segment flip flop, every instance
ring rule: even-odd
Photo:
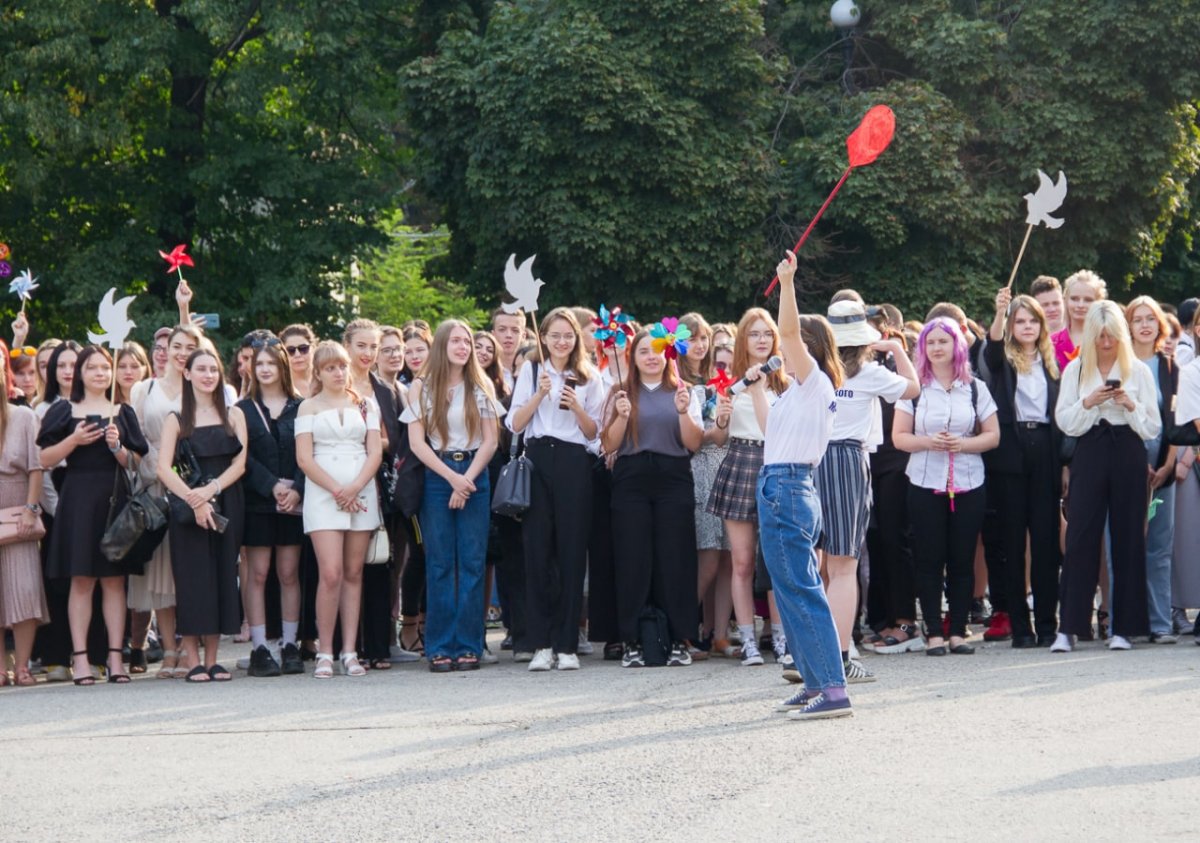
[[[231,681],[232,676],[221,664],[216,664],[207,670],[208,675],[212,681],[219,682],[226,682]]]
[[[185,682],[195,684],[203,684],[212,680],[209,673],[202,665],[198,665],[186,673]]]

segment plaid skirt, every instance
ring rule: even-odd
[[[823,532],[817,546],[830,555],[858,558],[861,554],[869,521],[872,493],[868,456],[861,442],[854,440],[831,441],[815,473],[814,482],[820,499],[822,511]]]
[[[707,505],[707,512],[724,519],[757,522],[756,490],[758,477],[764,458],[764,450],[761,442],[753,443],[748,440],[730,438],[727,454],[718,470]]]

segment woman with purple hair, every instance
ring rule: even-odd
[[[912,533],[922,538],[914,547],[917,588],[924,621],[928,655],[971,654],[975,649],[966,643],[966,627],[972,594],[974,552],[986,509],[982,453],[998,446],[1000,436],[996,406],[985,384],[973,377],[968,356],[968,345],[958,325],[942,316],[926,323],[916,344],[915,361],[921,392],[916,399],[897,401],[893,425],[894,446],[911,454],[906,472],[910,482],[908,502]],[[950,618],[948,647],[942,631],[941,604],[943,580],[946,584]]]

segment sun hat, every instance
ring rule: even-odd
[[[827,319],[831,326],[838,347],[849,347],[869,345],[880,340],[882,336],[875,328],[868,324],[866,310],[860,302],[852,300],[843,300],[831,304],[827,311]]]

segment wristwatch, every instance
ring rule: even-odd
[[[43,510],[40,504],[35,503],[33,504],[26,504],[25,507],[27,509],[31,512],[36,515],[41,515]]]

